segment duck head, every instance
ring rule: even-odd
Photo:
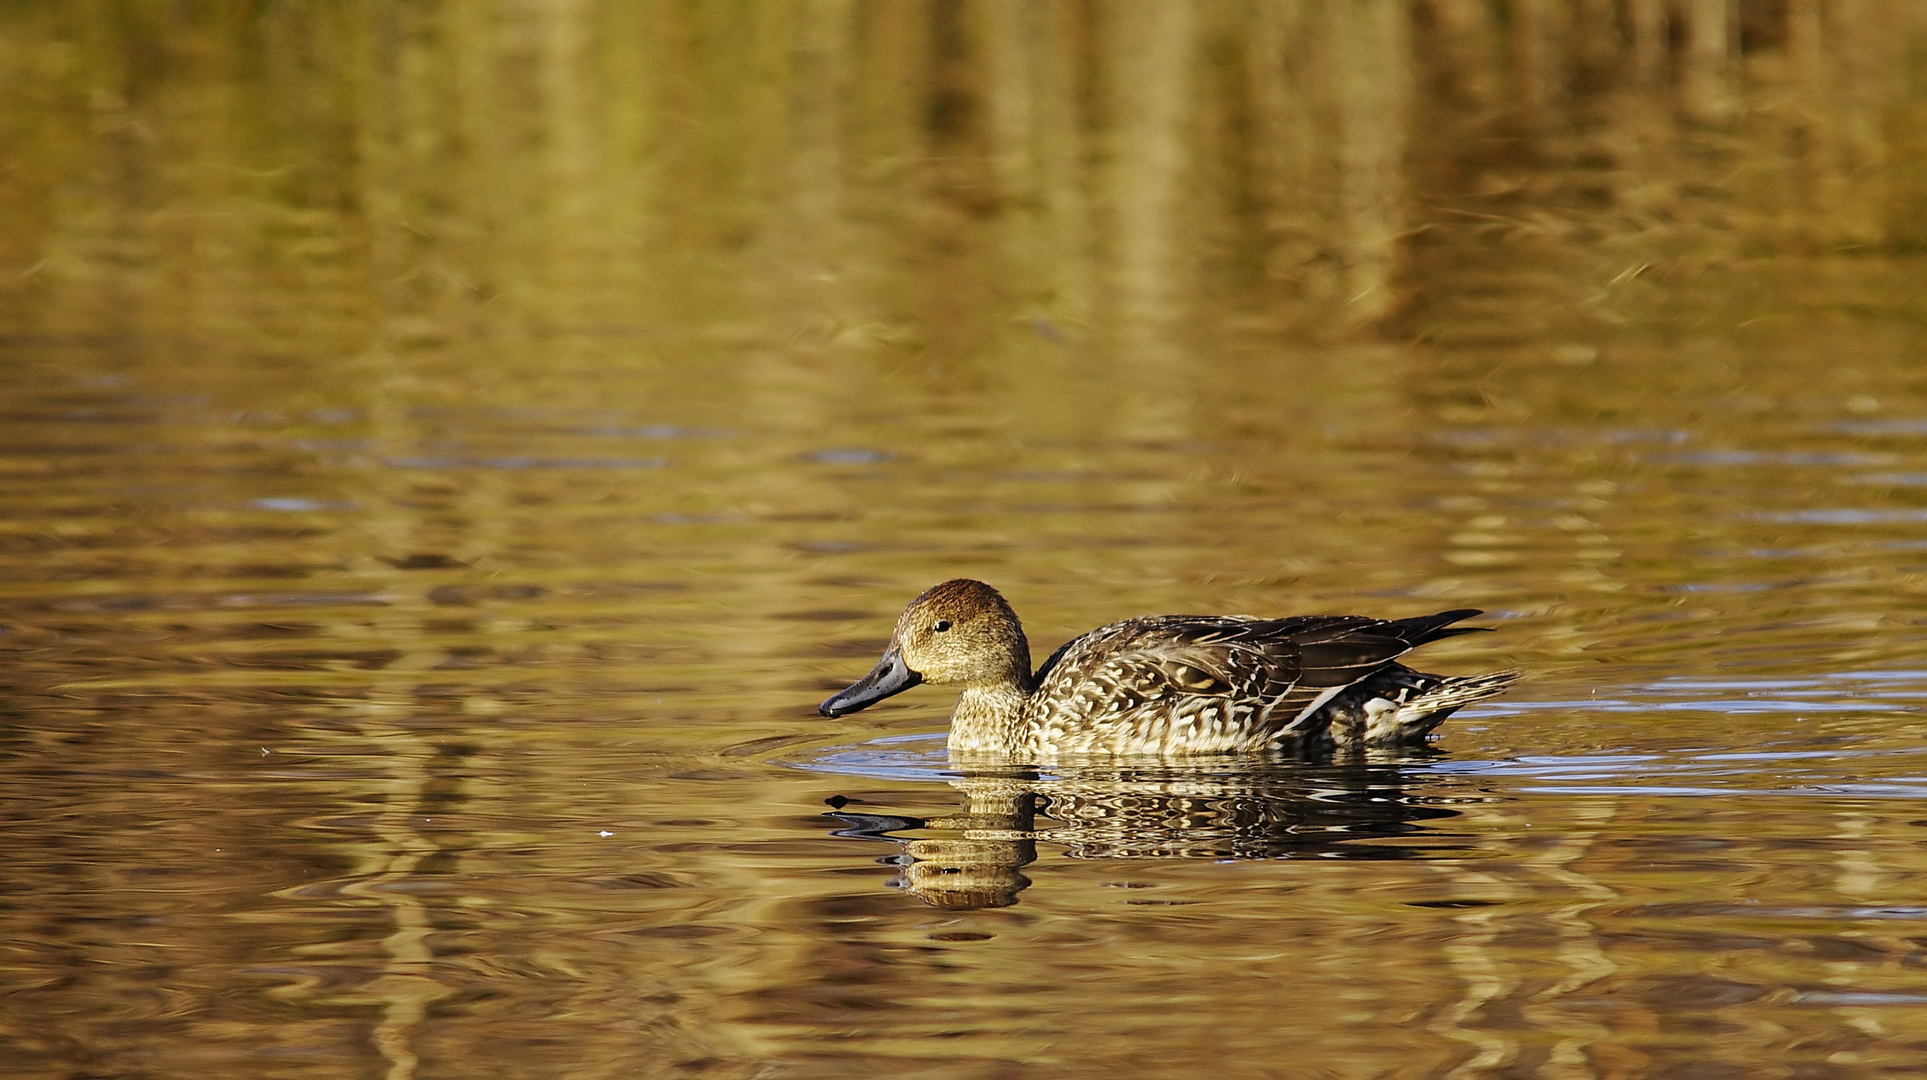
[[[818,709],[823,716],[840,718],[924,682],[978,689],[1013,684],[1026,693],[1030,688],[1030,659],[1028,645],[1017,617],[1002,596],[992,586],[970,579],[954,579],[933,587],[914,599],[899,619],[889,645],[878,664],[859,681],[823,702]]]

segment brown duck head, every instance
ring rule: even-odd
[[[900,617],[888,647],[877,665],[862,679],[818,706],[824,716],[840,718],[924,682],[970,688],[1014,684],[1024,692],[1030,691],[1030,653],[1020,623],[1005,599],[992,586],[970,579],[952,579],[931,588],[916,598]]]

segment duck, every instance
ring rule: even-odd
[[[1422,748],[1440,723],[1464,706],[1502,694],[1522,675],[1517,669],[1470,676],[1438,676],[1399,664],[1402,655],[1432,641],[1490,629],[1453,625],[1483,612],[1470,608],[1392,620],[1350,615],[1309,615],[1275,618],[1234,615],[1150,615],[1115,621],[1066,642],[1033,673],[1028,642],[1015,611],[995,587],[962,577],[937,584],[916,597],[900,616],[883,655],[868,674],[818,705],[825,717],[844,717],[924,683],[961,688],[947,738],[951,752],[1036,760],[1076,757],[1174,757],[1261,752],[1318,752],[1341,748]]]

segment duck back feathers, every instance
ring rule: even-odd
[[[1396,664],[1397,657],[1428,642],[1481,629],[1448,625],[1479,613],[1468,609],[1393,621],[1354,616],[1247,617],[1174,615],[1135,618],[1101,627],[1063,646],[1040,670],[1026,710],[1040,745],[1060,752],[1181,754],[1278,749],[1360,741],[1400,741],[1385,719],[1374,725],[1329,729],[1334,715],[1349,721],[1385,690],[1408,705],[1439,680]],[[1348,689],[1355,690],[1339,714],[1329,708]],[[1423,730],[1409,735],[1422,743]]]

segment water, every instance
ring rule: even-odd
[[[1927,1065],[1927,664],[1927,415],[1918,13],[1748,3],[1715,35],[1716,5],[1476,5],[1435,0],[1408,8],[1311,4],[658,6],[230,5],[222,14],[53,4],[0,15],[0,397],[0,1071],[11,1077],[863,1076],[1890,1076]],[[1151,611],[1408,615],[1471,605],[1498,631],[1427,647],[1426,671],[1527,670],[1519,689],[1451,719],[1432,751],[1354,762],[1127,762],[971,773],[942,752],[948,695],[928,686],[835,722],[814,705],[867,670],[911,595],[959,574],[998,584],[1040,651],[1103,621]]]

